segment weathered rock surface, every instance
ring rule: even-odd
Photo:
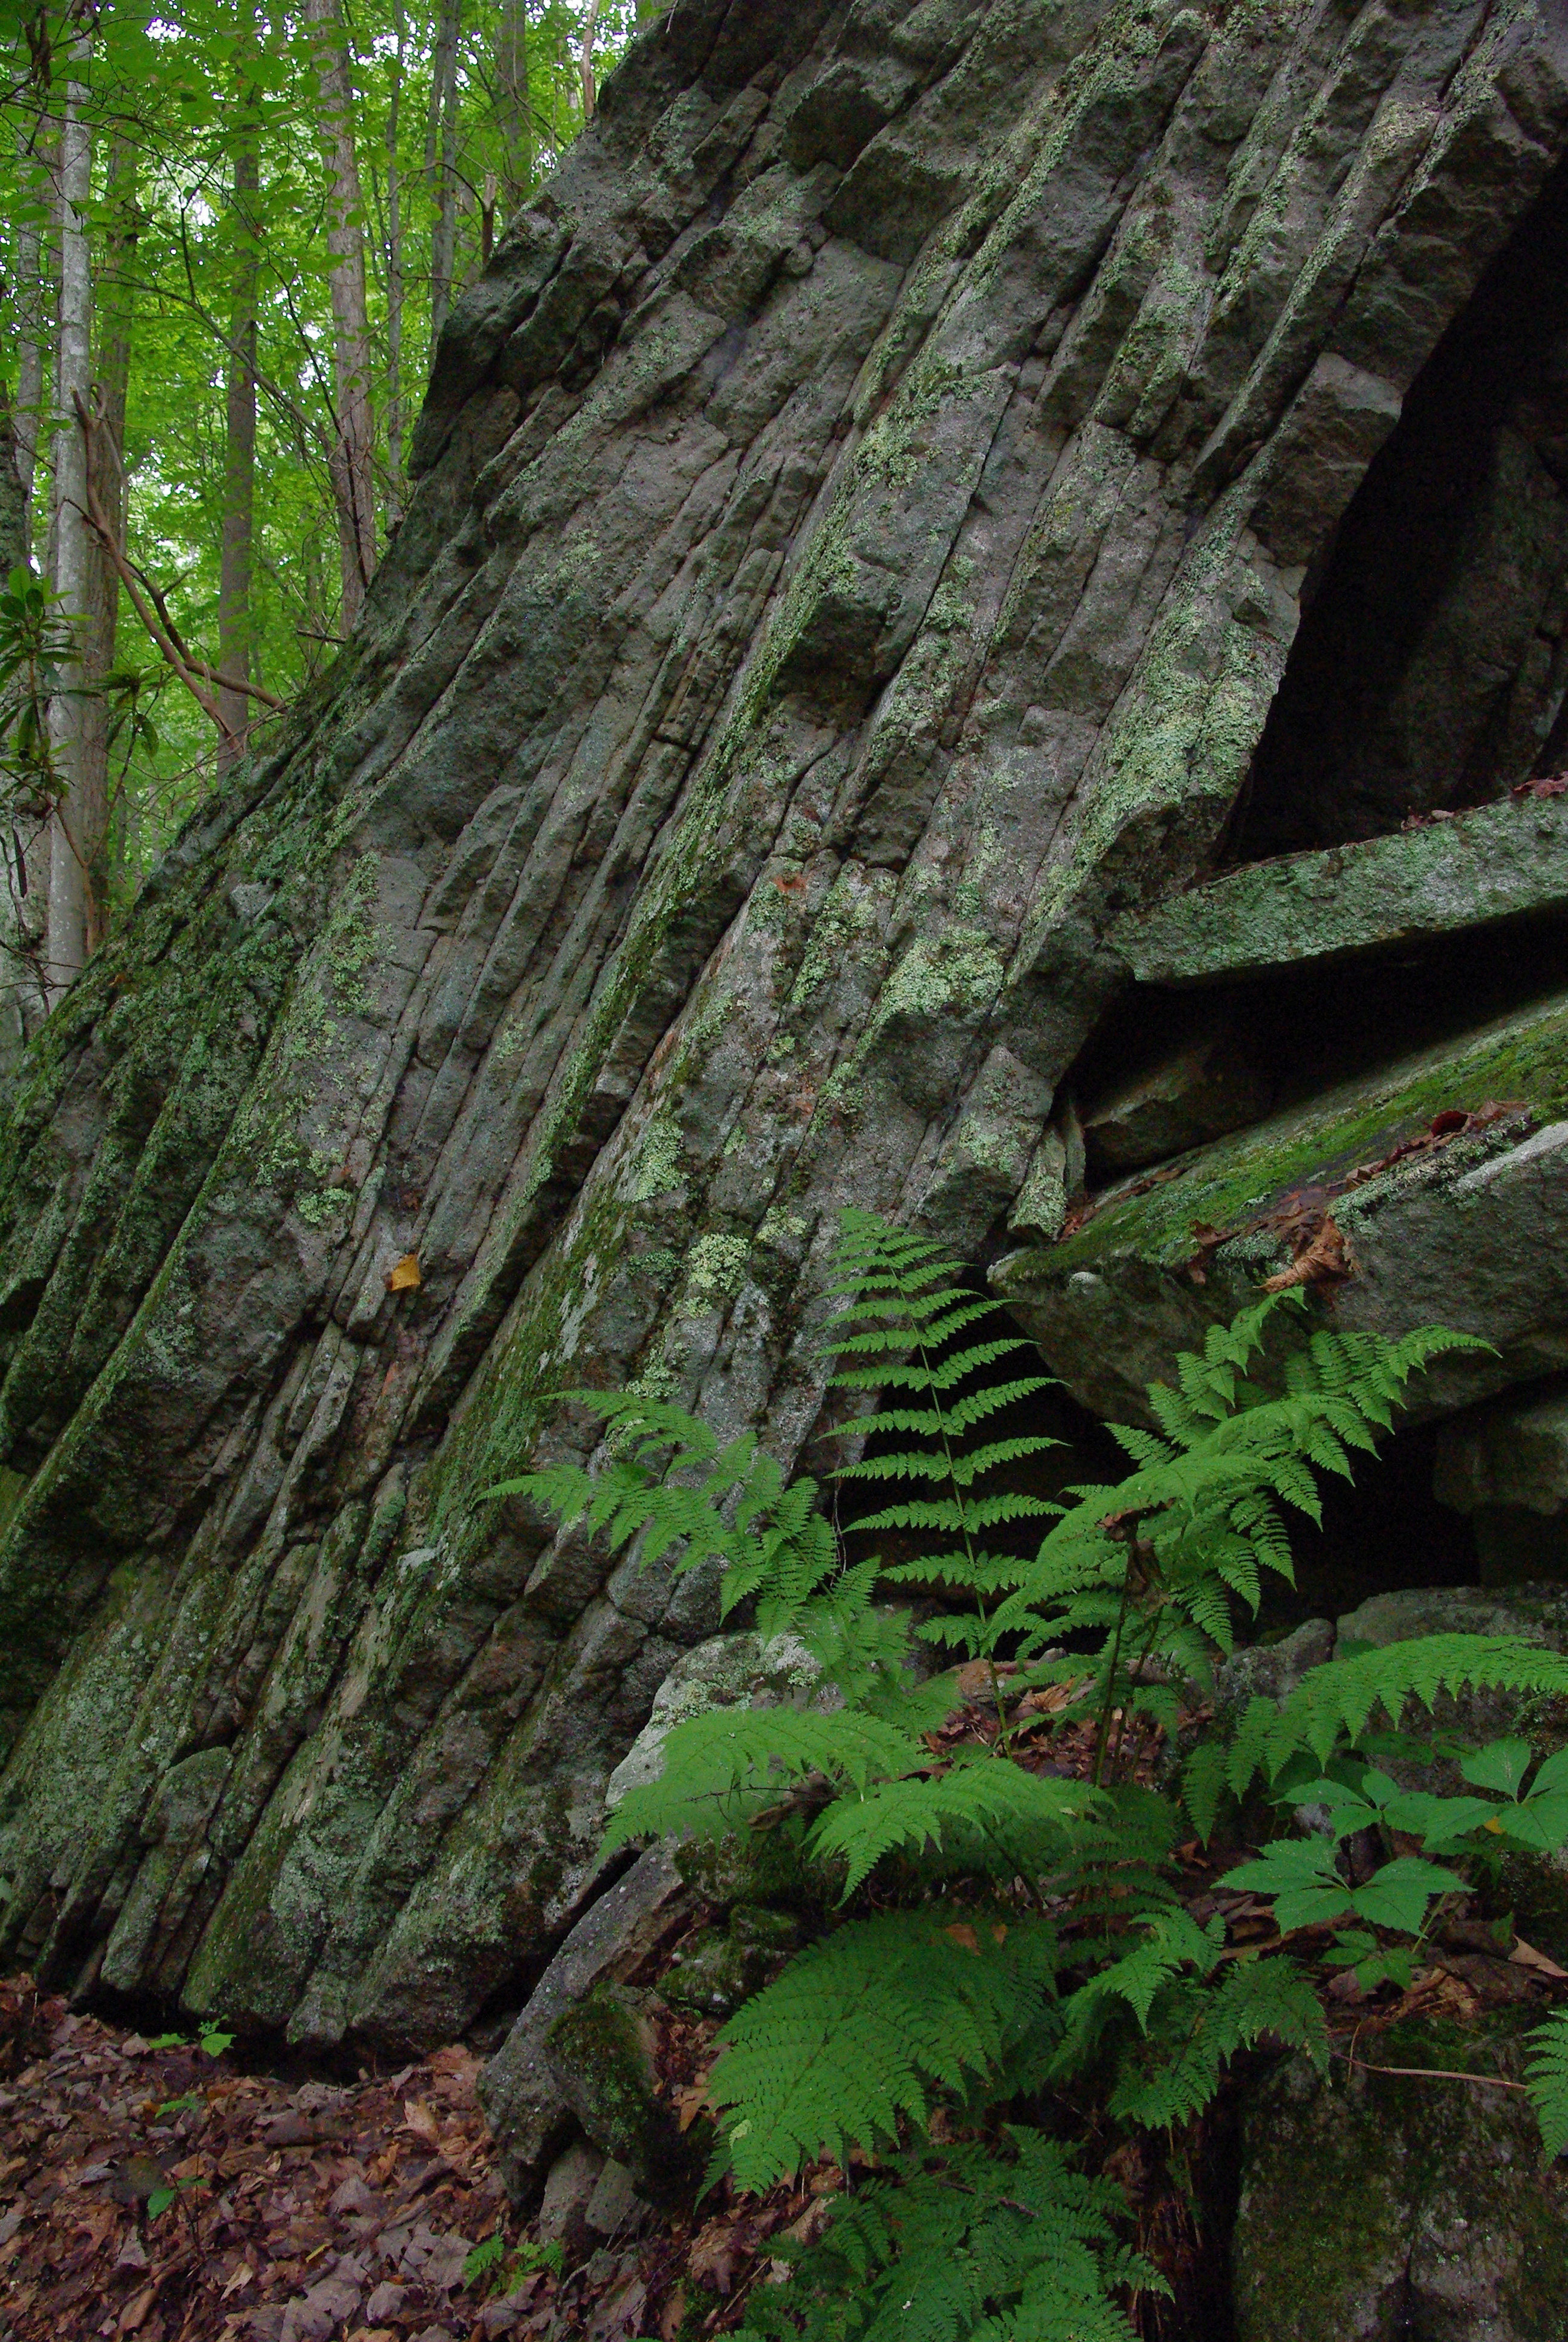
[[[1568,2187],[1560,2165],[1543,2174],[1533,2116],[1517,2091],[1466,2083],[1335,2068],[1325,2081],[1297,2058],[1254,2091],[1245,2115],[1241,2200],[1233,2249],[1237,2342],[1554,2342],[1568,2327],[1568,2259],[1560,2248]],[[1522,2061],[1519,2036],[1500,2019],[1481,2029],[1408,2024],[1377,2037],[1369,2063],[1457,2069],[1518,2082]]]
[[[1175,1162],[1156,1177],[1109,1191],[1083,1227],[1059,1243],[1012,1255],[993,1271],[993,1284],[1075,1395],[1102,1415],[1142,1413],[1146,1382],[1168,1373],[1175,1351],[1200,1344],[1204,1327],[1255,1295],[1258,1277],[1289,1267],[1300,1237],[1331,1214],[1353,1273],[1334,1292],[1335,1322],[1393,1335],[1434,1323],[1480,1336],[1496,1349],[1437,1361],[1412,1396],[1416,1412],[1441,1413],[1568,1364],[1568,996],[1558,995],[1404,1060],[1356,1077]]]
[[[452,315],[414,450],[419,485],[339,672],[191,828],[16,1076],[0,1173],[0,1448],[19,1476],[0,1548],[0,1855],[5,1947],[52,1977],[161,1992],[311,2041],[448,2037],[545,1960],[597,1891],[604,1790],[674,1665],[716,1627],[711,1584],[628,1569],[482,1492],[532,1455],[591,1451],[598,1426],[550,1393],[639,1378],[796,1459],[820,1424],[824,1266],[845,1200],[926,1221],[982,1259],[1032,1177],[1049,1222],[1047,1126],[1063,1077],[1124,976],[1103,930],[1207,869],[1247,775],[1298,624],[1303,589],[1423,367],[1517,228],[1543,285],[1530,315],[1549,339],[1568,37],[1548,0],[1207,0],[679,1],[606,87],[600,118]],[[1369,1281],[1401,1229],[1400,1272],[1449,1237],[1447,1186],[1357,1228]],[[1537,736],[1555,670],[1530,650],[1553,612],[1532,586],[1510,675],[1512,739]],[[1512,293],[1499,381],[1516,402],[1548,380]],[[1466,555],[1500,607],[1513,541],[1493,530]],[[1466,1206],[1478,1230],[1532,1178],[1528,1156]],[[1394,826],[1404,802],[1369,780],[1350,830]],[[1553,454],[1550,417],[1506,408],[1532,461]],[[1514,1367],[1550,1368],[1530,1316],[1507,1333]],[[1524,456],[1488,504],[1503,518],[1532,493]],[[413,1253],[420,1285],[391,1294],[387,1271]]]
[[[563,2016],[598,1991],[612,1990],[690,1922],[696,1906],[667,1852],[656,1847],[646,1851],[622,1879],[601,1895],[551,1961],[504,2044],[483,2071],[479,2086],[482,2106],[502,2148],[502,2175],[514,2196],[526,2196],[565,2142],[572,2127],[571,2062],[552,2056],[551,2033]],[[595,2138],[597,2147],[626,2160],[614,2141]]]
[[[1568,906],[1568,801],[1529,796],[1484,806],[1412,831],[1253,864],[1144,911],[1125,913],[1112,925],[1107,937],[1139,982],[1162,985],[1196,984],[1329,962],[1417,943]]]
[[[1501,1583],[1512,1579],[1559,1576],[1568,1579],[1568,1393],[1553,1389],[1463,1415],[1443,1427],[1438,1442],[1433,1486],[1439,1501],[1470,1516],[1483,1582]]]
[[[606,1785],[605,1806],[611,1812],[632,1788],[646,1786],[663,1775],[664,1741],[674,1726],[697,1715],[735,1705],[759,1706],[797,1702],[808,1696],[821,1671],[804,1644],[791,1635],[764,1638],[754,1633],[732,1633],[713,1637],[679,1660],[655,1695],[649,1720]]]

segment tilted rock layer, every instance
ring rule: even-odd
[[[1427,356],[1543,187],[1568,135],[1568,37],[1556,0],[680,0],[604,90],[601,117],[453,315],[415,446],[420,485],[337,675],[192,828],[22,1068],[5,1155],[3,1446],[15,1474],[0,1566],[6,1944],[59,1978],[163,1992],[310,2040],[445,2036],[524,1987],[596,1889],[602,1791],[674,1664],[714,1628],[712,1586],[625,1569],[481,1492],[532,1455],[592,1447],[593,1420],[548,1394],[638,1378],[799,1457],[820,1426],[826,1259],[846,1200],[925,1222],[976,1257],[1024,1182],[1061,1077],[1125,972],[1099,931],[1204,866],[1250,766],[1297,626],[1300,591]]]

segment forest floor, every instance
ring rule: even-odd
[[[0,1981],[0,2342],[457,2342],[513,2337],[519,2342],[694,2342],[736,2327],[752,2288],[784,2272],[779,2240],[815,2235],[841,2177],[823,2165],[757,2198],[734,2197],[724,2182],[690,2211],[654,2215],[627,2192],[624,2214],[577,2224],[567,2250],[544,2244],[508,2202],[475,2091],[481,2057],[460,2043],[390,2071],[362,2065],[354,2081],[265,2068],[225,2035],[145,2037],[45,1993],[24,1975]],[[1503,2008],[1542,2010],[1568,1991],[1568,1971],[1517,1937],[1508,1919],[1471,1917],[1463,1907],[1441,1930],[1410,1990],[1363,1997],[1348,1971],[1323,1986],[1333,2056],[1377,2067],[1377,2039],[1409,2017],[1468,2026]],[[1109,2161],[1137,2217],[1139,2245],[1170,2277],[1186,2309],[1175,2331],[1205,2331],[1192,2317],[1223,2277],[1223,2240],[1200,2235],[1169,2171],[1124,2147]],[[1232,1951],[1280,1944],[1267,1904],[1222,1885],[1235,1850],[1180,1848],[1183,1900],[1195,1918],[1223,1917]],[[716,2024],[665,2007],[658,2033],[658,2088],[684,2124],[704,2100]],[[995,1724],[971,1704],[934,1741],[984,1736]],[[1074,1727],[1058,1727],[1049,1753],[1072,1759]],[[1140,1778],[1154,1757],[1134,1752]]]
[[[508,2206],[474,2089],[481,2060],[463,2045],[348,2085],[248,2071],[233,2056],[165,2036],[153,2040],[71,2008],[20,1976],[0,1981],[0,2342],[457,2342],[510,2337],[531,2342],[625,2342],[625,2337],[723,2330],[738,2321],[749,2286],[767,2271],[767,2237],[815,2210],[810,2186],[735,2207],[655,2220],[633,2201],[624,2228],[562,2268]]]

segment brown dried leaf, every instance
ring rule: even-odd
[[[1289,1268],[1263,1280],[1263,1290],[1272,1293],[1303,1286],[1322,1286],[1345,1281],[1353,1272],[1343,1235],[1331,1216],[1324,1217],[1315,1233],[1299,1252]]]
[[[417,1255],[408,1254],[401,1257],[386,1276],[386,1288],[391,1294],[418,1289],[423,1282]]]
[[[1568,1971],[1519,1937],[1508,1956],[1511,1963],[1526,1968],[1553,1981],[1568,1981]]]

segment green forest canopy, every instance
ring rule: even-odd
[[[69,107],[90,138],[90,200],[84,214],[91,295],[92,458],[101,499],[156,618],[155,586],[192,668],[239,675],[256,688],[223,704],[262,727],[331,656],[356,598],[340,525],[345,436],[360,418],[371,505],[359,566],[370,570],[404,505],[405,450],[443,312],[584,124],[601,78],[663,0],[434,0],[423,11],[389,0],[179,0],[179,5],[6,6],[0,1],[5,124],[0,144],[0,389],[12,429],[16,486],[0,478],[12,535],[45,583],[59,582],[50,496],[64,435],[81,429],[62,384],[62,135]],[[88,550],[106,569],[108,694],[95,941],[179,819],[223,777],[219,731],[152,638],[96,538]],[[345,341],[339,298],[363,265],[363,381]]]

